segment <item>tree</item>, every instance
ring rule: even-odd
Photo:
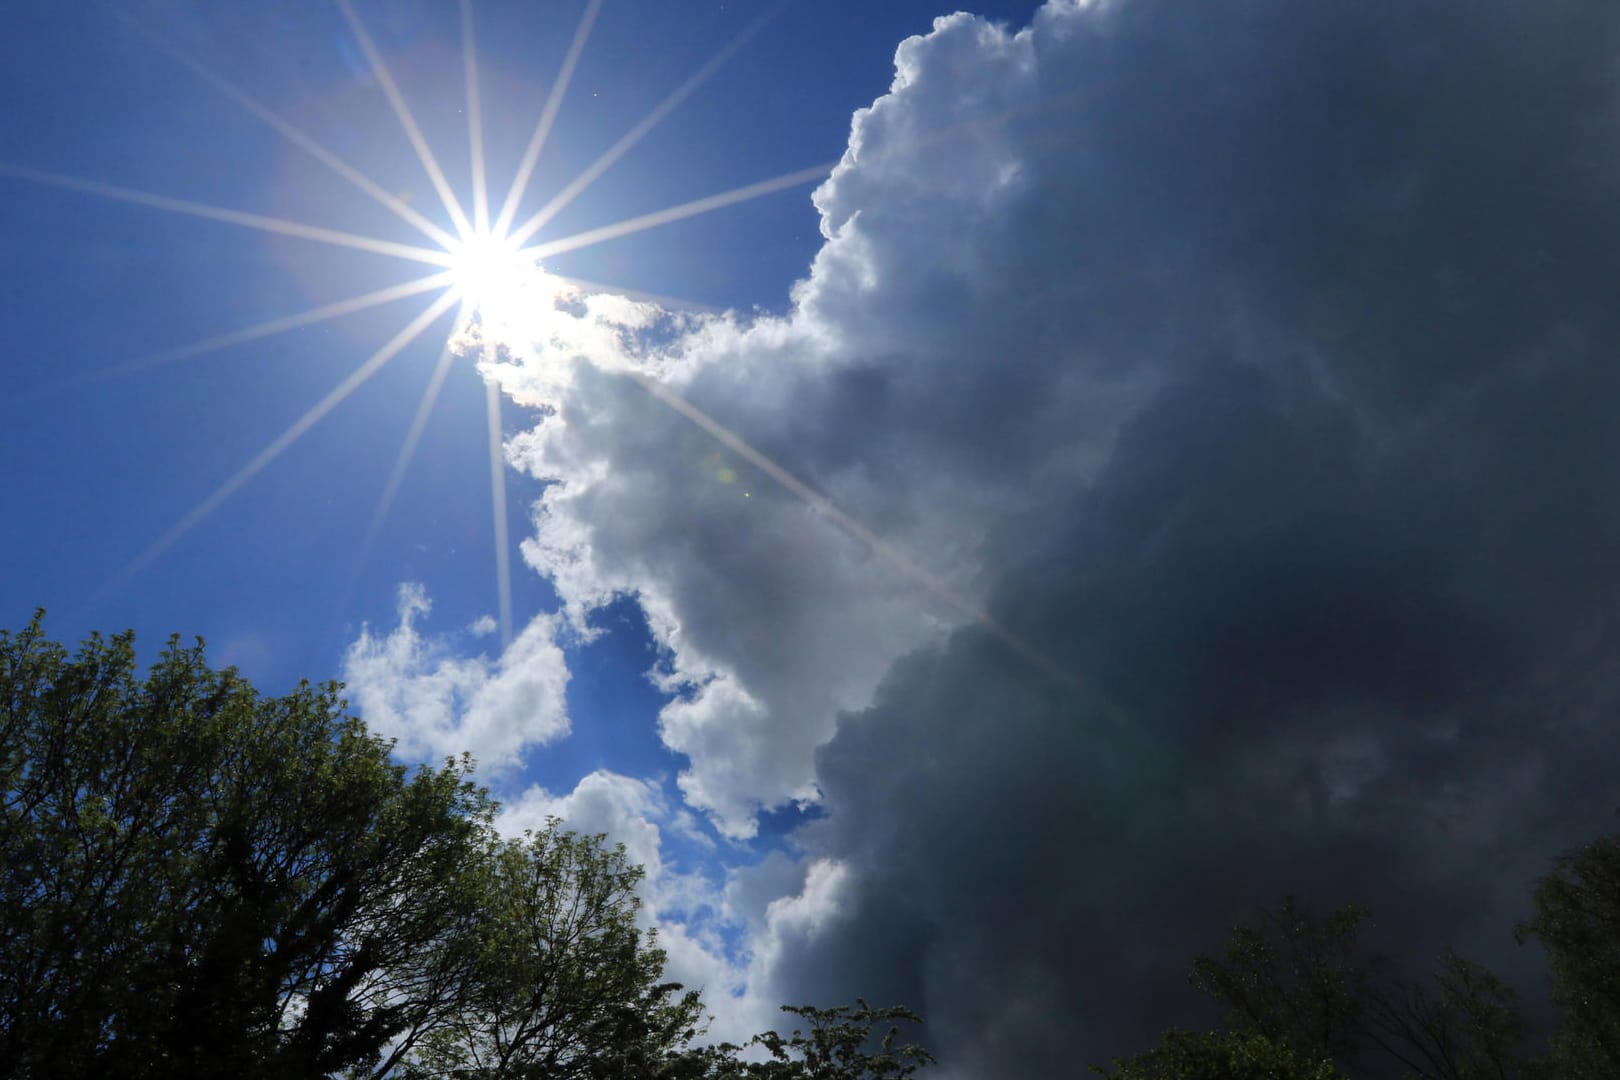
[[[1370,989],[1365,1030],[1369,1040],[1408,1070],[1407,1075],[1428,1080],[1507,1080],[1545,1075],[1545,1063],[1524,1058],[1521,1050],[1528,1032],[1519,1011],[1517,995],[1487,969],[1447,949],[1433,976],[1433,991],[1419,983],[1400,981]]]
[[[1526,1036],[1515,993],[1486,969],[1448,950],[1442,954],[1430,986],[1389,975],[1387,959],[1365,953],[1359,938],[1370,917],[1356,905],[1345,905],[1321,920],[1310,916],[1289,896],[1276,913],[1263,913],[1259,927],[1236,926],[1224,958],[1196,958],[1189,981],[1231,1006],[1226,1025],[1233,1031],[1262,1036],[1273,1045],[1293,1048],[1309,1061],[1331,1060],[1347,1070],[1364,1061],[1389,1063],[1414,1080],[1505,1080],[1542,1075],[1543,1063],[1525,1059],[1520,1052]]]
[[[904,1080],[935,1060],[929,1052],[917,1044],[896,1044],[901,1029],[893,1022],[920,1023],[920,1018],[904,1007],[873,1008],[860,999],[855,1007],[818,1008],[801,1006],[784,1006],[782,1011],[802,1017],[810,1023],[808,1030],[795,1029],[787,1038],[773,1031],[754,1036],[749,1045],[760,1047],[770,1056],[764,1062],[743,1062],[736,1057],[737,1047],[722,1046],[714,1080]],[[874,1032],[879,1025],[889,1025],[880,1039]]]
[[[1114,1073],[1094,1064],[1092,1070],[1116,1080],[1344,1080],[1328,1059],[1313,1060],[1290,1049],[1287,1044],[1255,1032],[1195,1033],[1173,1030],[1163,1036],[1159,1047],[1128,1059],[1116,1060]]]
[[[1368,964],[1359,954],[1358,935],[1368,916],[1362,908],[1347,904],[1319,922],[1301,909],[1293,897],[1285,897],[1278,912],[1262,912],[1260,926],[1235,926],[1224,959],[1197,956],[1189,979],[1193,985],[1226,1002],[1232,1008],[1226,1023],[1232,1029],[1257,1033],[1275,1044],[1287,1044],[1310,1058],[1354,1059],[1364,1011]]]
[[[318,1075],[375,1058],[384,1046],[432,1020],[435,1002],[457,991],[468,971],[452,943],[471,911],[464,869],[483,841],[494,805],[469,780],[470,761],[408,773],[389,759],[390,746],[344,715],[336,687],[301,686],[283,698],[262,698],[232,670],[212,671],[198,645],[185,649],[173,638],[144,681],[136,675],[132,635],[90,638],[74,657],[43,636],[38,615],[25,632],[0,635],[0,1052],[10,1075]]]
[[[1553,1058],[1567,1080],[1585,1080],[1620,1076],[1620,837],[1611,836],[1598,839],[1556,859],[1552,872],[1538,882],[1534,895],[1535,914],[1515,930],[1521,942],[1534,937],[1549,953],[1553,998],[1565,1013],[1553,1045]]]
[[[543,1077],[552,1080],[652,1077],[668,1074],[703,1024],[700,995],[661,980],[665,957],[650,934],[645,943],[634,918],[640,906],[635,891],[643,870],[628,863],[623,848],[604,849],[600,837],[581,837],[564,831],[554,818],[545,829],[497,846],[486,866],[483,919],[474,938],[475,972],[471,989],[444,1023],[405,1060],[404,1076]]]
[[[22,633],[0,633],[0,1078],[221,1076],[249,1080],[315,1077],[603,1080],[904,1080],[927,1052],[871,1036],[875,1022],[911,1017],[904,1009],[793,1009],[812,1021],[810,1035],[759,1035],[749,1044],[770,1060],[744,1061],[741,1047],[697,1045],[705,1020],[700,995],[663,980],[664,955],[637,923],[639,870],[599,838],[574,836],[555,822],[515,840],[495,833],[493,801],[472,782],[470,758],[412,771],[391,761],[392,746],[346,714],[335,683],[266,699],[233,671],[208,668],[200,641],[189,649],[173,639],[144,679],[137,674],[132,634],[90,638],[74,656],[44,637],[38,615]]]

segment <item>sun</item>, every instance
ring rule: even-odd
[[[419,209],[394,192],[402,185],[380,183],[193,54],[128,18],[129,29],[410,227],[403,239],[362,234],[324,224],[292,220],[0,161],[0,179],[19,180],[271,234],[394,258],[430,270],[425,276],[377,288],[107,368],[99,377],[126,375],[304,328],[409,298],[427,298],[424,307],[295,420],[138,553],[102,589],[109,593],[147,566],[281,455],[376,373],[447,318],[451,326],[355,558],[357,566],[367,558],[455,359],[475,340],[484,359],[492,346],[529,344],[550,332],[563,309],[558,298],[587,288],[594,293],[616,289],[545,271],[544,260],[824,179],[838,163],[829,161],[579,232],[547,238],[545,232],[564,210],[686,100],[782,8],[779,4],[756,18],[526,219],[520,216],[543,150],[603,0],[587,0],[564,58],[502,199],[492,198],[484,151],[481,93],[472,0],[459,0],[471,187],[459,193],[453,188],[384,58],[349,0],[335,0],[353,39],[421,165],[444,213]],[[499,387],[485,376],[497,601],[503,643],[513,639]],[[694,408],[648,382],[648,389],[719,438],[725,430]]]
[[[498,320],[515,311],[543,274],[534,255],[524,251],[514,238],[485,229],[447,247],[449,279],[452,291],[461,301],[468,315],[477,313]]]

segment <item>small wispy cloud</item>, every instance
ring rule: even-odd
[[[551,743],[569,733],[566,693],[569,675],[564,655],[554,639],[555,620],[542,614],[528,624],[499,658],[458,655],[451,640],[424,634],[417,626],[432,609],[424,587],[407,583],[399,588],[396,626],[379,635],[367,624],[345,654],[343,674],[348,694],[372,730],[398,740],[396,754],[407,759],[432,760],[468,752],[485,768],[502,769],[518,765],[526,748]],[[469,628],[474,637],[491,632],[494,623],[486,616]]]

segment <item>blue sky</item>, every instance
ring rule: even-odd
[[[3,209],[10,263],[0,313],[10,333],[12,400],[5,431],[12,459],[48,464],[11,495],[4,555],[28,573],[8,577],[4,602],[15,614],[45,604],[64,638],[95,628],[133,626],[146,638],[199,632],[266,687],[333,674],[349,629],[391,610],[398,580],[433,580],[438,616],[454,625],[493,609],[483,401],[475,378],[452,378],[375,554],[364,566],[340,565],[362,536],[437,351],[438,327],[172,550],[109,596],[107,579],[415,313],[403,302],[125,378],[83,378],[208,338],[419,276],[419,269],[398,261],[8,179]],[[832,21],[802,5],[622,5],[605,7],[588,41],[525,207],[537,207],[762,14],[769,16],[744,47],[584,195],[553,230],[563,235],[838,158],[852,111],[885,88],[894,44],[937,14],[929,4],[897,4]],[[399,240],[412,230],[148,42],[121,19],[77,8],[35,7],[4,43],[5,163]],[[227,14],[199,5],[147,4],[132,21],[221,74],[447,226],[448,221],[335,6],[320,3]],[[714,307],[780,307],[819,243],[807,185],[575,255],[562,271]],[[504,191],[584,6],[477,5],[491,183]],[[464,200],[470,201],[459,29],[455,5],[418,3],[370,12],[376,37]],[[552,601],[541,581],[517,581],[519,610],[533,612]],[[514,478],[513,509],[533,493]]]
[[[7,178],[2,217],[10,255],[0,316],[11,335],[7,452],[30,465],[8,493],[3,604],[14,622],[43,604],[59,636],[133,626],[150,647],[169,633],[198,634],[267,690],[340,675],[342,653],[361,622],[391,619],[400,582],[421,582],[432,591],[435,625],[456,629],[497,610],[483,393],[469,361],[451,375],[373,552],[356,554],[444,337],[449,316],[157,558],[124,579],[120,571],[416,313],[408,300],[134,373],[100,376],[161,353],[421,276],[423,266]],[[157,41],[194,58],[441,224],[451,224],[337,7],[316,2],[226,13],[203,5],[155,4],[133,9],[129,20],[63,6],[32,9],[5,42],[3,97],[16,104],[0,133],[4,163],[403,242],[419,240],[411,228],[161,50]],[[847,12],[793,4],[605,4],[595,21],[523,205],[525,218],[741,34],[747,41],[560,217],[546,235],[565,235],[830,161],[842,153],[851,113],[886,87],[894,45],[938,14],[930,4],[850,5]],[[820,242],[809,183],[561,258],[557,271],[710,308],[781,309]],[[478,3],[474,9],[489,183],[500,200],[586,6]],[[359,9],[459,196],[472,209],[459,15],[455,4],[423,3]],[[616,617],[617,630],[581,655],[571,691],[582,721],[563,761],[537,763],[552,783],[586,762],[639,770],[658,746],[645,719],[658,700],[641,678],[652,648],[635,617]],[[557,603],[543,578],[518,572],[512,586],[518,620]],[[507,477],[510,514],[519,524],[540,485],[516,472]],[[522,413],[508,405],[507,429],[522,426]]]
[[[236,665],[265,691],[347,675],[346,654],[367,624],[387,632],[406,584],[430,594],[434,660],[500,655],[500,634],[468,630],[499,609],[483,382],[471,357],[456,360],[370,550],[362,544],[452,320],[448,313],[244,483],[231,479],[423,307],[420,295],[176,358],[174,352],[415,279],[430,269],[382,254],[277,234],[71,187],[75,181],[409,244],[424,237],[241,102],[246,97],[447,231],[453,227],[342,10],[325,2],[226,11],[202,4],[151,3],[109,10],[44,5],[19,13],[0,47],[0,98],[12,103],[0,132],[0,225],[8,252],[0,296],[9,390],[0,402],[8,470],[0,606],[14,626],[42,605],[58,638],[133,627],[148,656],[169,633],[206,637],[216,663]],[[822,241],[809,193],[846,149],[851,115],[888,87],[896,44],[941,14],[934,4],[500,4],[472,4],[489,199],[498,207],[586,14],[593,20],[517,218],[523,220],[706,67],[712,70],[537,237],[565,236],[788,173],[821,170],[782,190],[558,257],[546,268],[697,311],[784,311]],[[683,756],[661,743],[654,720],[679,687],[656,688],[646,675],[660,657],[638,604],[624,598],[589,616],[600,637],[566,639],[570,735],[491,779],[503,795],[536,783],[563,793],[596,769],[644,779],[676,803]],[[473,201],[464,43],[457,4],[359,4],[355,8],[467,213]],[[719,866],[755,863],[812,808],[759,805],[756,842],[724,845],[699,813],[691,837],[665,836],[685,866],[718,881]],[[543,480],[504,468],[515,625],[558,607],[557,592],[516,554]],[[533,413],[505,399],[501,426],[508,437],[533,423]],[[998,18],[1027,21],[1033,2],[987,6]]]
[[[12,13],[0,50],[0,329],[7,389],[0,396],[0,614],[13,627],[42,605],[59,640],[132,626],[150,651],[170,633],[199,634],[268,693],[304,678],[346,680],[352,706],[411,757],[475,750],[514,830],[552,813],[620,840],[648,871],[644,894],[676,978],[705,987],[723,1037],[758,1031],[780,1002],[904,1001],[924,1013],[947,1080],[1058,1076],[1215,1017],[1185,989],[1185,963],[1257,907],[1291,892],[1319,908],[1355,899],[1374,911],[1383,949],[1416,975],[1447,945],[1496,967],[1545,1016],[1540,969],[1508,932],[1552,855],[1613,825],[1620,673],[1611,656],[1620,602],[1620,395],[1614,65],[1620,10],[1577,0],[1420,0],[1396,7],[1269,0],[1026,0],[955,14],[929,2],[472,4],[487,179],[496,211],[571,49],[584,42],[515,222],[570,194],[537,235],[544,265],[502,275],[464,335],[373,544],[366,539],[452,324],[450,311],[385,363],[380,349],[434,299],[428,292],[258,337],[248,332],[434,273],[351,238],[427,246],[456,225],[383,89],[389,71],[459,205],[475,202],[460,4],[444,2],[229,6],[151,1],[119,9],[37,4]],[[486,409],[498,405],[512,626],[503,635]]]

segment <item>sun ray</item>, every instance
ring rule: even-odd
[[[113,592],[161,555],[268,465],[389,361],[418,337],[456,302],[454,296],[447,293],[435,301],[209,495],[193,507],[114,576],[103,591]]]
[[[829,499],[668,386],[635,369],[619,368],[622,373],[657,399],[755,467],[855,539],[859,540],[903,575],[1000,640],[1013,651],[1055,679],[1066,684],[1112,714],[1118,711],[1099,692],[993,617],[988,611],[912,560],[905,552],[891,543]]]
[[[420,128],[409,109],[380,53],[354,11],[349,0],[335,0],[366,57],[374,75],[393,109],[401,126],[412,145],[460,236],[465,238],[473,232],[461,206],[442,171]]]
[[[468,315],[464,309],[457,320],[440,354],[376,506],[356,558],[355,576],[369,558],[391,506],[401,487],[407,470],[456,356],[452,343],[466,325]]]
[[[454,242],[454,237],[304,132],[253,98],[219,74],[141,25],[131,16],[119,12],[119,17],[135,32],[228,98],[263,121],[277,132],[437,243],[448,246]]]
[[[185,346],[153,354],[88,374],[74,384],[98,382],[129,375],[289,331],[306,327],[450,285],[452,275],[448,270],[295,314],[267,321],[238,330],[210,337]]]
[[[545,143],[595,20],[603,0],[589,0],[543,108],[540,118],[523,154],[518,168],[493,227],[494,235],[505,236],[511,225]]]
[[[492,379],[486,379],[486,413],[488,434],[495,558],[500,632],[503,646],[509,645],[512,637],[511,573],[499,388]]]
[[[712,76],[760,30],[778,15],[784,4],[778,3],[754,20],[652,110],[536,213],[509,234],[513,242],[521,245],[534,235],[584,191]]]
[[[472,198],[474,209],[474,227],[477,235],[487,234],[489,226],[489,215],[486,170],[481,113],[481,100],[474,25],[471,0],[461,0],[460,7],[468,118],[472,187]]]
[[[265,232],[312,240],[323,243],[386,255],[448,268],[454,260],[447,252],[387,241],[352,233],[155,194],[121,186],[0,162],[0,174],[60,188],[191,216],[255,229]]]
[[[448,285],[453,275],[448,270],[396,286],[382,289],[307,311],[205,339],[186,346],[141,357],[127,362],[76,376],[26,393],[25,400],[48,397],[138,373],[279,333],[308,326]]]
[[[521,254],[543,259],[701,214],[825,178],[836,164],[829,162],[667,208],[523,249]]]

